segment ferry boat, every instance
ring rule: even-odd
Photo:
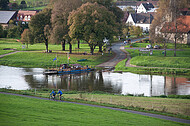
[[[83,66],[79,64],[61,64],[59,68],[57,69],[50,69],[45,71],[44,74],[50,75],[51,74],[64,74],[77,73],[86,72],[94,70],[94,69],[91,68],[87,66]]]

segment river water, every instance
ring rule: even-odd
[[[154,75],[144,75],[136,74],[128,72],[119,73],[107,72],[100,72],[98,71],[86,73],[65,75],[43,75],[44,69],[40,68],[20,68],[16,67],[0,66],[0,88],[7,88],[19,90],[23,90],[37,88],[49,88],[69,90],[82,91],[86,91],[90,92],[95,91],[100,91],[112,93],[123,94],[131,94],[136,95],[153,96],[168,95],[172,94],[181,95],[190,95],[190,78],[178,77],[174,77]]]

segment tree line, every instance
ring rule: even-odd
[[[107,39],[112,40],[114,36],[118,36],[116,35],[122,34],[122,28],[121,21],[123,13],[121,10],[112,4],[111,0],[106,0],[102,1],[96,0],[52,0],[49,6],[31,18],[29,25],[29,29],[25,30],[21,36],[22,36],[21,40],[26,42],[30,42],[35,43],[44,42],[46,46],[46,50],[48,53],[48,43],[58,44],[62,44],[62,50],[65,51],[65,44],[68,43],[70,48],[70,53],[72,53],[72,45],[74,41],[78,41],[78,48],[80,48],[80,40],[85,41],[89,46],[92,54],[94,53],[94,49],[98,46],[99,48],[99,52],[102,52],[102,47],[104,43],[102,39]]]

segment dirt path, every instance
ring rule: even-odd
[[[130,110],[115,108],[103,106],[95,105],[88,104],[82,103],[72,102],[66,101],[54,100],[57,102],[61,102],[75,104],[88,106],[102,108],[114,110],[119,111],[131,113],[136,114],[147,116],[155,118],[156,118],[172,121],[182,123],[190,124],[190,120],[176,118],[174,117],[170,117],[162,115],[153,114],[149,113],[141,112]],[[24,97],[30,98],[34,98],[44,100],[49,100],[49,98],[44,98],[32,96],[17,94],[10,93],[0,92],[0,94],[12,95]]]
[[[1,55],[0,54],[0,58],[4,57],[5,56],[13,54],[18,52],[22,52],[20,51],[16,51],[14,52],[9,53]]]

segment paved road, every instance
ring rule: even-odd
[[[136,114],[147,116],[161,119],[172,121],[182,123],[190,124],[190,120],[175,118],[176,117],[171,117],[160,115],[148,113],[135,111],[131,110],[122,109],[109,107],[96,105],[87,104],[83,103],[79,103],[66,101],[62,101],[56,100],[57,102],[61,102],[75,104],[88,106],[102,108],[114,110],[119,111],[131,113]],[[17,94],[10,93],[0,92],[1,94],[14,95],[23,97],[32,98],[40,99],[45,100],[49,100],[49,98],[44,98],[32,96]]]
[[[112,47],[111,45],[112,50],[115,54],[115,57],[112,59],[104,63],[98,65],[95,67],[115,67],[117,63],[126,58],[126,54],[120,50],[121,46],[123,46],[123,43],[119,42],[121,43],[115,43]]]
[[[112,50],[115,54],[115,57],[112,59],[104,63],[98,65],[95,67],[114,67],[118,64],[117,63],[127,58],[128,58],[130,57],[126,57],[130,55],[125,55],[128,53],[124,50],[124,46],[123,42],[120,42],[118,43],[113,44],[113,46],[111,46]],[[138,41],[145,38],[141,38],[139,39],[134,39],[130,42],[133,43],[136,41]]]

